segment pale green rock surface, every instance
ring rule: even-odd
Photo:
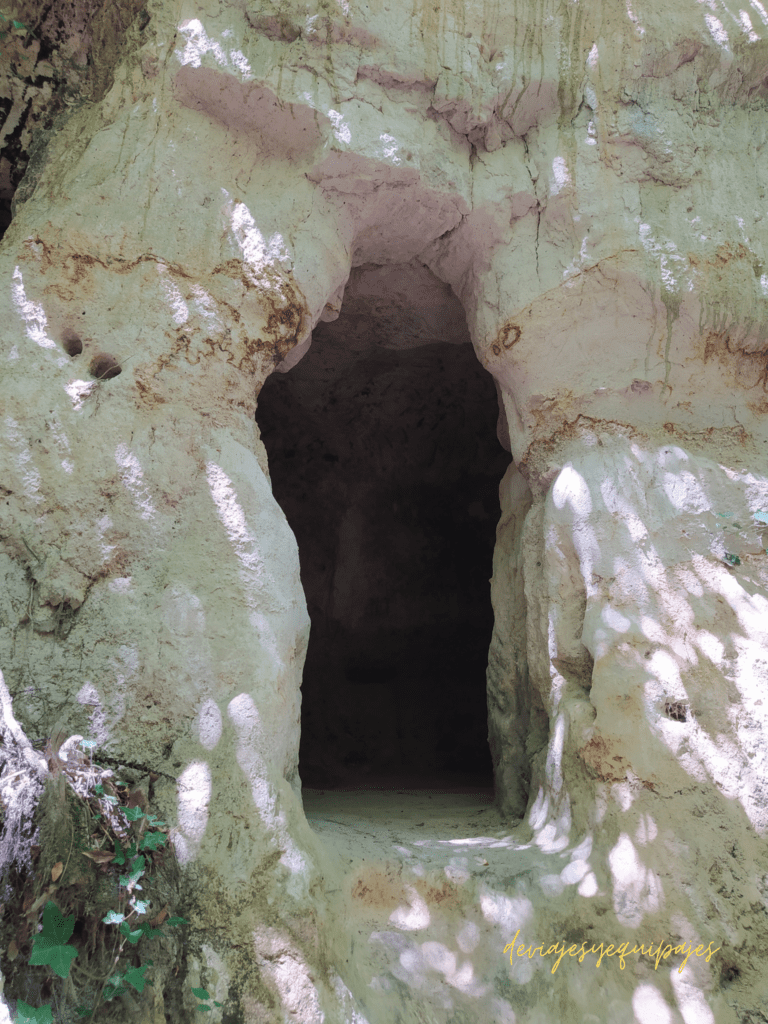
[[[70,113],[36,165],[0,249],[0,545],[0,665],[26,735],[92,734],[108,752],[166,772],[156,789],[192,899],[187,978],[225,1004],[212,1022],[503,1024],[733,1024],[765,1020],[768,887],[766,724],[768,564],[753,512],[768,509],[766,367],[768,328],[766,241],[768,13],[758,0],[598,2],[201,2],[152,0],[144,29],[130,23],[110,87]],[[488,865],[438,858],[405,878],[401,854],[362,844],[349,860],[306,823],[297,773],[301,674],[309,629],[295,540],[272,494],[253,412],[262,381],[306,352],[314,325],[337,315],[353,267],[375,275],[353,292],[362,309],[390,294],[375,267],[424,266],[462,302],[476,355],[500,385],[501,428],[517,467],[505,476],[492,590],[497,620],[491,652],[489,725],[500,805],[515,836]],[[712,960],[608,963],[510,966],[502,950],[519,929],[526,942],[686,942],[721,945]],[[402,273],[395,293],[403,311],[423,300],[426,275]],[[397,876],[371,914],[359,907],[369,880]],[[135,1019],[163,1021],[162,977]],[[119,376],[103,377],[104,353],[122,367]],[[197,1019],[191,993],[177,1022]],[[724,534],[720,513],[742,525]],[[434,822],[431,843],[450,841]]]

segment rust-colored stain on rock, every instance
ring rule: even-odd
[[[390,913],[401,907],[405,907],[412,903],[414,890],[428,906],[439,906],[446,909],[459,907],[462,902],[461,894],[458,888],[447,879],[431,882],[424,878],[404,879],[399,868],[384,869],[379,867],[367,869],[359,873],[351,888],[351,895],[354,900],[365,907]]]
[[[508,323],[502,327],[498,339],[492,346],[492,350],[495,355],[499,356],[503,350],[510,350],[519,340],[521,336],[521,329],[518,324]]]

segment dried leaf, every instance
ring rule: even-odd
[[[147,797],[141,786],[136,786],[131,791],[127,803],[127,808],[139,808],[143,811],[146,811],[147,805]],[[136,819],[128,819],[132,821]]]
[[[110,862],[114,859],[115,853],[105,850],[96,849],[89,851],[83,851],[83,856],[84,856],[99,864],[105,864]]]
[[[7,951],[7,957],[9,960],[13,960],[17,957],[19,950],[18,946],[15,940],[12,940],[9,944]]]
[[[162,908],[162,909],[150,923],[153,928],[159,928],[170,915],[169,904]]]
[[[56,887],[52,885],[48,887],[38,899],[34,901],[25,913],[28,918],[36,915],[41,906],[48,900],[51,894],[55,891]]]
[[[51,878],[53,882],[58,881],[63,871],[63,866],[64,866],[62,861],[57,861],[54,865],[51,870]]]

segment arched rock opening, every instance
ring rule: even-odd
[[[303,680],[300,772],[304,785],[332,787],[397,779],[407,785],[492,785],[492,769],[487,737],[486,670],[493,623],[489,583],[499,505],[498,484],[511,459],[496,439],[497,402],[492,378],[477,361],[458,299],[422,266],[357,269],[348,285],[342,313],[335,322],[318,324],[309,352],[289,373],[272,375],[259,394],[257,419],[268,454],[273,491],[298,540],[302,578],[312,624]]]

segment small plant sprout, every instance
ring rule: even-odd
[[[27,26],[20,21],[8,18],[4,13],[0,12],[0,20],[3,24],[0,27],[0,41],[4,41],[7,37],[10,30],[15,30],[15,34],[24,35],[27,30]]]
[[[93,750],[98,746],[97,741],[91,740],[82,739],[79,744],[79,745],[88,756],[90,761],[92,762],[93,754]]]
[[[762,511],[761,510],[753,513],[753,518],[759,523],[764,525],[768,525],[768,512]],[[766,554],[768,554],[768,548],[765,548]]]
[[[206,989],[192,987],[192,994],[200,1001],[195,1009],[203,1013],[212,1012],[213,1006],[220,1008],[223,1004],[213,999],[210,994]]]
[[[35,1009],[21,1000],[17,1000],[17,1005],[16,1016],[14,1020],[14,1024],[53,1024],[52,1011],[50,1003]]]

